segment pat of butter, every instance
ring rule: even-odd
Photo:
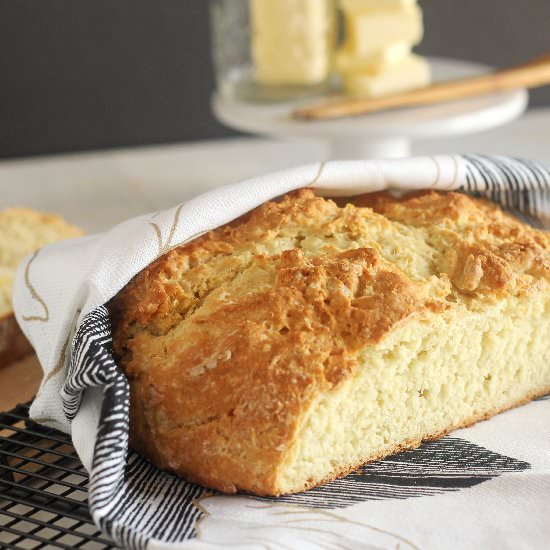
[[[430,70],[429,65],[426,60],[419,56],[412,54],[399,63],[394,65],[383,72],[376,74],[365,71],[360,71],[344,74],[343,79],[344,88],[348,94],[356,96],[375,97],[386,95],[424,86],[430,83]]]
[[[364,71],[374,73],[381,72],[402,61],[411,55],[412,47],[411,43],[402,42],[389,45],[374,52],[367,56],[359,57],[346,45],[338,51],[336,58],[336,66],[339,72],[344,73],[348,73],[354,71]]]
[[[333,0],[250,0],[252,36],[252,54],[256,81],[265,84],[311,85],[323,82],[329,75],[331,67],[331,53],[334,34]]]
[[[380,10],[396,10],[410,7],[416,4],[416,0],[340,0],[340,5],[343,11],[350,12]]]
[[[346,27],[348,35],[346,39],[347,46],[356,57],[366,57],[372,55],[390,44],[397,43],[404,43],[417,44],[422,38],[423,32],[422,13],[418,6],[413,6],[407,9],[346,14]]]

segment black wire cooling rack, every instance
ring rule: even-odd
[[[0,549],[71,549],[78,548],[98,550],[116,547],[95,526],[90,516],[87,504],[87,492],[88,476],[77,456],[68,436],[55,430],[43,427],[31,421],[28,416],[29,404],[19,405],[11,411],[0,413]]]

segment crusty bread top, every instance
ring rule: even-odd
[[[25,208],[12,208],[0,212],[0,317],[11,311],[11,291],[15,272],[22,259],[29,253],[34,251],[47,244],[82,235],[82,231],[78,228],[68,224],[60,217],[56,215],[40,212]]]
[[[384,193],[376,193],[358,198],[357,205],[368,206],[393,221],[427,231],[426,241],[437,249],[439,260],[434,266],[434,274],[440,277],[446,274],[450,279],[455,291],[480,299],[491,296],[501,296],[506,293],[516,295],[539,287],[542,280],[550,280],[550,234],[533,228],[521,222],[513,216],[504,212],[495,204],[486,200],[474,199],[459,193],[421,192],[400,200],[391,197]]]
[[[157,336],[167,333],[185,320],[202,319],[204,315],[218,317],[225,310],[267,300],[276,300],[284,310],[290,306],[279,292],[298,291],[299,298],[310,305],[319,299],[342,302],[342,307],[388,313],[368,328],[379,338],[393,326],[391,319],[425,307],[444,307],[455,300],[490,299],[509,293],[516,295],[538,288],[550,278],[550,234],[527,226],[492,203],[457,193],[420,192],[400,199],[385,193],[376,193],[353,198],[353,202],[340,207],[330,200],[317,197],[308,189],[287,195],[281,202],[268,202],[242,218],[168,252],[135,277],[113,302],[119,339],[125,339],[142,330]]]
[[[133,442],[159,465],[169,468],[166,456],[183,454],[186,447],[205,451],[187,456],[190,472],[201,469],[191,461],[207,459],[210,444],[212,455],[241,454],[254,477],[254,465],[265,474],[265,464],[277,464],[305,408],[319,392],[327,391],[355,371],[358,351],[378,341],[408,319],[427,317],[454,307],[482,308],[484,302],[531,292],[548,292],[550,279],[550,241],[549,234],[527,227],[492,204],[455,193],[424,192],[401,200],[382,194],[361,197],[343,207],[313,194],[312,190],[302,190],[286,196],[281,202],[268,202],[242,218],[165,254],[135,277],[110,304],[114,333],[114,351],[131,382],[134,402]],[[159,451],[171,446],[173,453]]]

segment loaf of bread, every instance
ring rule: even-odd
[[[16,361],[33,350],[20,330],[13,313],[11,297],[14,276],[19,264],[26,255],[47,244],[81,235],[81,230],[68,224],[58,216],[44,213],[24,208],[12,208],[0,212],[0,367]]]
[[[456,193],[423,192],[397,199],[388,194],[366,195],[339,205],[303,189],[276,202],[268,202],[242,218],[168,252],[135,277],[110,304],[116,357],[130,380],[131,392],[131,445],[159,467],[219,491],[275,495],[298,492],[348,473],[362,464],[420,444],[550,392],[550,234],[529,227],[491,203]]]

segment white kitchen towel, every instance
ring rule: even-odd
[[[548,228],[550,221],[550,169],[539,163],[505,157],[447,155],[383,161],[345,161],[314,164],[259,177],[210,191],[169,210],[129,220],[104,233],[48,246],[26,259],[19,269],[14,290],[14,306],[19,323],[36,350],[45,375],[31,410],[32,419],[71,434],[76,450],[90,474],[89,503],[94,521],[121,546],[135,548],[215,548],[231,545],[235,548],[543,548],[550,539],[550,400],[543,399],[415,450],[366,466],[346,478],[302,494],[276,499],[218,495],[158,470],[128,448],[129,385],[111,355],[111,332],[106,303],[137,273],[168,250],[232,220],[267,200],[301,187],[312,187],[323,195],[344,196],[382,190],[451,189],[484,196],[524,215],[530,222]]]

